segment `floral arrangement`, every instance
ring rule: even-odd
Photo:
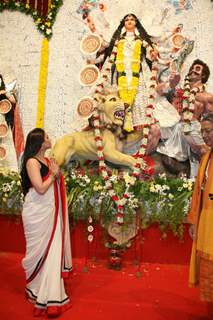
[[[0,206],[0,210],[4,213],[19,214],[21,210],[23,202],[23,196],[21,186],[21,180],[20,176],[17,172],[4,168],[0,168],[0,201],[1,205]]]
[[[20,0],[9,0],[7,1],[1,1],[0,4],[0,12],[1,12],[6,9],[12,11],[18,10],[19,11],[28,15],[31,15],[39,31],[48,39],[50,39],[52,35],[52,28],[56,18],[57,13],[60,7],[63,3],[63,0],[52,0],[50,5],[49,8],[47,16],[42,16],[32,7],[28,4]]]
[[[136,216],[140,215],[141,228],[146,228],[152,224],[158,223],[160,228],[163,232],[169,229],[177,236],[181,237],[183,233],[183,225],[188,211],[193,188],[193,181],[183,176],[179,178],[169,178],[162,174],[149,180],[139,180],[135,181],[128,171],[121,171],[117,169],[108,170],[109,180],[116,195],[120,200],[120,204],[123,208],[123,219],[124,225],[131,223]],[[64,173],[67,190],[67,199],[70,213],[74,222],[80,220],[86,221],[88,228],[88,241],[93,241],[93,223],[98,222],[107,227],[108,224],[116,221],[117,211],[117,206],[115,200],[110,196],[109,191],[105,184],[104,178],[92,169],[84,168],[67,169]],[[3,213],[20,214],[23,202],[23,195],[21,189],[21,183],[19,173],[6,169],[0,169],[0,211]],[[126,197],[121,196],[126,193]]]
[[[167,178],[164,173],[150,180],[139,180],[135,181],[133,176],[126,172],[113,169],[109,174],[109,180],[112,185],[113,189],[119,200],[123,210],[123,221],[124,225],[131,223],[139,213],[141,222],[141,228],[146,228],[152,224],[158,223],[161,230],[164,232],[168,229],[172,230],[173,234],[181,238],[183,234],[183,227],[189,208],[193,187],[193,181],[185,176],[178,178]],[[102,176],[90,171],[81,169],[76,169],[65,173],[65,179],[67,187],[68,203],[73,216],[74,220],[89,219],[88,221],[100,221],[102,225],[106,226],[112,222],[117,221],[117,205],[115,200],[109,193]],[[123,193],[127,196],[122,197]]]
[[[142,207],[142,227],[145,228],[151,224],[158,223],[161,230],[166,235],[165,231],[169,228],[175,236],[182,238],[184,229],[183,228],[183,223],[186,222],[186,218],[189,210],[191,197],[193,190],[193,180],[186,178],[185,174],[178,178],[167,178],[165,174],[161,174],[152,181],[147,182],[141,181],[139,184],[140,188],[139,195],[143,196]]]

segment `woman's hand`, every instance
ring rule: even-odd
[[[57,178],[61,175],[59,174],[61,174],[60,169],[55,160],[56,159],[50,159],[50,163],[49,167],[52,175]]]
[[[190,225],[189,230],[189,234],[192,240],[195,240],[196,238],[196,230],[195,232],[196,228],[195,230],[195,225]]]

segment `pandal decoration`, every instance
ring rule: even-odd
[[[1,124],[0,122],[0,138],[3,138],[7,136],[8,132],[8,127],[6,122],[2,122]]]
[[[33,19],[36,25],[38,30],[42,33],[45,38],[50,39],[52,35],[53,24],[54,24],[58,12],[63,3],[63,0],[45,0],[41,1],[41,0],[34,1],[30,0],[26,1],[20,0],[5,0],[1,1],[0,2],[0,13],[4,10],[16,11],[16,10],[27,15],[30,15]],[[47,7],[48,5],[48,10],[47,14],[44,14],[44,8]]]
[[[96,83],[96,82],[99,78],[100,74],[99,69],[95,66],[96,65],[90,64],[82,68],[79,75],[79,81],[81,85],[86,86],[90,86]]]
[[[36,123],[36,127],[43,128],[44,124],[45,104],[46,93],[48,74],[49,52],[49,44],[48,40],[44,38],[42,41],[42,45],[40,63],[40,71],[39,80],[38,99],[37,116]]]
[[[0,161],[2,161],[6,158],[7,154],[7,150],[5,145],[4,144],[0,144]]]
[[[134,156],[137,160],[131,175],[131,182],[127,187],[121,198],[119,198],[112,186],[104,159],[103,146],[103,141],[101,133],[100,117],[98,108],[94,109],[93,115],[95,135],[99,165],[99,170],[105,182],[105,186],[112,200],[116,205],[117,212],[116,217],[116,222],[122,224],[124,221],[124,206],[129,196],[129,189],[131,185],[134,185],[142,170],[144,170],[146,166],[145,162],[143,159],[146,153],[148,141],[148,137],[151,125],[157,122],[154,118],[153,113],[154,106],[153,105],[156,95],[157,75],[158,71],[157,62],[153,62],[152,71],[150,80],[148,105],[146,107],[146,123],[139,128],[143,131],[143,136],[140,147],[135,156]],[[119,95],[124,102],[131,106],[134,101],[139,83],[140,59],[142,42],[140,39],[136,39],[133,52],[132,77],[131,86],[127,88],[127,82],[124,64],[124,41],[116,41],[111,54],[107,60],[101,74],[101,78],[96,84],[95,94],[103,94],[105,84],[110,83],[111,66],[116,60],[117,70],[119,72],[118,87]],[[143,46],[148,48],[148,43],[143,40]],[[132,131],[133,128],[128,129],[125,131]],[[78,111],[81,115],[81,106]],[[81,78],[80,82],[82,82]]]
[[[93,98],[89,96],[85,96],[78,102],[77,111],[79,115],[83,117],[87,117],[91,115],[94,110],[95,106],[94,105],[94,100]]]
[[[185,38],[184,37],[181,33],[175,33],[172,37],[172,39],[173,47],[177,49],[181,49],[183,46],[185,42]]]
[[[7,99],[4,99],[0,101],[0,114],[6,114],[11,110],[12,106],[11,102]]]
[[[82,39],[80,45],[80,49],[83,54],[88,55],[93,55],[97,53],[101,46],[102,41],[101,37],[97,34],[86,34]]]

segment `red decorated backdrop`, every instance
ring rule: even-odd
[[[43,17],[47,16],[48,12],[48,3],[52,4],[51,3],[51,0],[21,0],[21,2],[28,4],[40,14],[38,15],[45,16]]]

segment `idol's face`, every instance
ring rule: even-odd
[[[204,140],[207,145],[213,149],[213,123],[207,120],[205,120],[201,122],[201,132]]]
[[[131,15],[130,15],[126,17],[124,21],[124,26],[126,30],[127,31],[131,32],[135,30],[136,22],[135,18]]]
[[[190,82],[194,82],[201,81],[202,79],[203,70],[203,66],[198,64],[196,64],[192,66],[189,71],[189,78]]]

